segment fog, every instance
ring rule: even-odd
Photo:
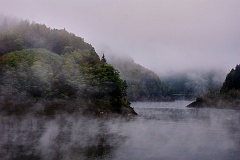
[[[182,74],[186,74],[188,80],[193,81],[184,85],[193,87],[198,93],[206,92],[207,88],[202,87],[208,85],[208,77],[201,76],[201,72],[220,71],[211,77],[213,82],[221,83],[229,70],[237,65],[240,59],[240,23],[239,19],[240,11],[240,0],[152,0],[148,1],[140,0],[67,0],[50,0],[46,1],[40,0],[0,0],[0,20],[3,21],[5,16],[42,23],[52,28],[65,29],[83,38],[94,46],[99,55],[106,54],[126,55],[133,58],[135,62],[155,71],[160,77]],[[130,118],[92,117],[85,116],[79,113],[61,113],[49,116],[43,115],[34,115],[32,111],[24,115],[5,115],[4,111],[0,115],[0,156],[2,160],[15,159],[63,159],[135,159],[139,160],[152,159],[172,159],[203,159],[236,160],[240,157],[239,116],[239,111],[223,109],[190,109],[185,107],[190,101],[174,101],[176,102],[146,103],[131,103],[139,116]],[[51,77],[44,79],[46,73],[50,72],[48,65],[48,60],[42,62],[43,69],[38,73],[38,63],[31,68],[40,80],[51,81]],[[77,73],[73,64],[64,70],[67,77],[74,77]],[[0,93],[9,94],[15,92],[10,88],[3,88]],[[6,83],[15,83],[12,75],[9,71],[9,78]],[[43,106],[39,103],[35,108],[40,110]],[[76,107],[71,104],[67,104],[66,108]],[[77,87],[86,87],[76,83]]]
[[[171,72],[185,72],[191,69],[200,69],[204,70],[221,68],[227,72],[239,62],[240,56],[239,52],[240,50],[240,23],[238,19],[240,3],[238,0],[169,0],[153,0],[149,1],[139,0],[117,0],[113,1],[107,0],[90,0],[92,1],[82,0],[78,1],[74,0],[60,0],[62,1],[50,0],[46,2],[40,0],[2,0],[0,3],[0,10],[1,14],[13,16],[38,22],[54,28],[65,28],[70,31],[83,38],[94,46],[99,54],[103,52],[112,52],[118,54],[126,54],[131,56],[138,63],[154,71],[160,75],[165,75]]]
[[[25,116],[8,116],[1,114],[0,119],[0,131],[1,135],[0,140],[0,155],[2,160],[13,159],[40,159],[49,160],[56,159],[60,160],[79,159],[103,159],[107,160],[114,159],[152,160],[157,159],[172,160],[176,159],[185,160],[200,159],[210,160],[214,159],[225,160],[238,160],[240,155],[239,118],[239,113],[233,110],[203,109],[190,109],[184,108],[190,101],[178,101],[172,102],[151,103],[147,102],[143,103],[133,103],[132,105],[140,116],[127,119],[118,117],[112,118],[96,118],[75,114],[59,114],[52,117],[36,116],[29,114]]]

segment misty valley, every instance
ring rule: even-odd
[[[166,76],[162,76],[147,68],[137,63],[129,56],[107,53],[98,53],[93,46],[74,34],[69,32],[65,29],[52,29],[43,24],[15,19],[10,17],[4,17],[0,16],[0,60],[0,160],[9,160],[108,160],[188,160],[239,160],[240,154],[240,64],[236,65],[227,73],[217,70],[210,70],[206,71],[194,70],[184,73],[170,73]]]

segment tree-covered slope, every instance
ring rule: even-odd
[[[128,87],[127,92],[127,96],[130,101],[158,101],[171,100],[171,92],[169,87],[163,83],[160,79],[153,71],[149,70],[144,67],[140,65],[135,63],[131,58],[126,57],[116,56],[110,55],[107,59],[109,63],[116,67],[120,74],[123,79],[126,80]]]
[[[222,93],[226,93],[232,90],[240,90],[240,65],[237,65],[234,70],[233,68],[228,75],[227,75],[222,87],[220,91]]]
[[[130,104],[126,99],[126,85],[115,68],[100,59],[92,46],[84,42],[82,38],[76,36],[64,30],[51,29],[39,24],[23,21],[17,25],[5,28],[0,35],[0,74],[1,78],[0,83],[0,105],[2,109],[12,112],[23,110],[24,107],[33,109],[36,103],[42,103],[44,112],[52,112],[54,107],[59,109],[74,110],[78,110],[82,109],[97,114],[115,112],[113,113],[133,114],[135,113],[129,105]],[[74,105],[69,104],[74,103]]]
[[[84,41],[81,37],[78,37],[73,34],[68,32],[64,29],[61,30],[48,28],[45,24],[30,23],[27,21],[22,21],[20,22],[16,25],[10,25],[6,19],[1,26],[2,30],[0,36],[0,55],[2,55],[12,51],[25,49],[32,48],[44,48],[54,52],[58,54],[62,54],[70,52],[77,50],[91,50],[92,46]]]

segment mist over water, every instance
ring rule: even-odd
[[[189,159],[210,160],[214,159],[223,160],[237,160],[240,155],[240,128],[239,124],[240,120],[240,112],[232,110],[204,109],[190,109],[185,107],[190,101],[178,101],[174,102],[145,102],[131,103],[139,116],[130,119],[120,118],[96,118],[78,115],[61,114],[54,117],[40,117],[29,115],[23,117],[0,115],[0,130],[1,134],[0,141],[0,156],[2,160],[15,159],[57,159],[61,160],[76,159],[115,159],[120,160],[124,159],[143,160],[165,159],[169,160],[180,159],[184,160]]]
[[[214,91],[220,88],[228,72],[240,61],[240,41],[239,0],[164,0],[154,0],[150,1],[138,0],[124,1],[120,0],[112,1],[107,0],[79,1],[64,1],[48,0],[47,4],[39,0],[0,0],[0,25],[11,26],[19,22],[18,18],[44,24],[50,27],[66,30],[83,38],[95,48],[99,55],[105,54],[126,55],[133,58],[135,62],[157,73],[161,80],[170,77],[167,81],[178,78],[178,74],[186,75],[186,81],[181,84],[186,88],[193,88],[192,93],[202,94],[208,92],[209,88]],[[111,117],[93,117],[76,113],[72,114],[63,113],[52,116],[34,115],[30,113],[21,116],[0,114],[0,160],[86,160],[160,160],[240,160],[240,111],[236,110],[203,108],[199,109],[185,107],[190,101],[176,101],[174,102],[137,102],[132,104],[138,116],[129,118]],[[42,88],[51,88],[53,77],[46,77],[47,73],[53,72],[52,68],[64,63],[59,58],[59,65],[53,65],[53,59],[57,61],[57,57],[49,57],[45,60],[39,61],[41,65],[35,63],[31,69],[39,80],[49,82],[49,86],[36,83]],[[78,75],[77,66],[66,63],[65,68],[61,74],[72,80],[71,84],[81,89],[90,88],[80,79],[74,77]],[[8,87],[2,87],[0,93],[7,97],[11,97],[15,91],[11,85],[5,85]],[[9,72],[6,79],[0,76],[0,80],[8,84],[15,84],[15,72]],[[19,96],[14,102],[19,105],[17,101],[23,101],[27,98]],[[69,109],[74,106],[70,104],[65,108]],[[216,72],[209,76],[209,70]],[[4,28],[0,28],[0,34],[4,32]],[[41,105],[35,107],[41,109]],[[0,101],[4,97],[0,96]]]
[[[238,159],[240,151],[239,122],[240,113],[232,110],[201,109],[189,109],[184,107],[190,102],[186,101],[176,101],[177,102],[145,103],[147,102],[139,103],[134,103],[132,105],[140,116],[139,120],[125,128],[131,128],[129,132],[131,138],[123,148],[125,148],[125,155],[129,155],[127,159],[196,159],[220,159],[224,160],[229,159]]]

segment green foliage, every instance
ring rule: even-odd
[[[102,61],[100,61],[94,50],[92,50],[85,53],[81,53],[75,52],[63,55],[65,59],[65,64],[63,68],[67,69],[71,75],[67,79],[72,83],[76,83],[80,82],[84,83],[87,87],[82,88],[82,95],[86,98],[90,97],[95,100],[99,102],[100,101],[106,101],[111,103],[103,103],[106,105],[113,105],[116,110],[120,111],[121,106],[125,103],[126,89],[127,87],[126,82],[121,79],[118,71],[114,69],[114,67]],[[79,69],[76,72],[75,68]],[[81,77],[77,75],[83,75]],[[77,84],[80,85],[82,84]]]
[[[93,87],[95,91],[93,95],[96,99],[101,100],[109,101],[110,103],[105,105],[114,106],[110,109],[114,112],[121,112],[121,107],[127,104],[127,102],[125,98],[126,97],[127,87],[126,81],[125,81],[121,79],[118,71],[114,69],[114,67],[102,61],[94,67],[89,70],[89,75],[92,75],[89,86]]]
[[[0,93],[0,98],[10,101],[16,99],[16,102],[23,101],[27,101],[33,103],[41,101],[52,101],[55,99],[76,101],[81,102],[90,107],[90,110],[99,111],[108,111],[122,113],[122,107],[129,108],[130,103],[126,100],[127,86],[126,82],[121,79],[117,70],[112,66],[106,63],[105,57],[100,59],[92,46],[84,42],[82,38],[77,37],[73,34],[63,30],[52,29],[48,28],[44,25],[23,21],[15,26],[8,27],[5,31],[0,34]],[[48,105],[47,113],[55,113],[55,109],[50,107],[58,108],[57,105]]]
[[[232,90],[240,90],[240,65],[237,65],[234,70],[233,68],[228,75],[226,77],[225,82],[224,82],[222,87],[220,91],[222,93],[226,93]]]
[[[17,25],[10,27],[8,27],[5,31],[0,34],[0,55],[3,55],[9,52],[30,48],[44,48],[59,54],[69,53],[78,50],[91,50],[92,46],[86,43],[85,43],[83,39],[79,37],[77,37],[73,34],[66,31],[65,29],[63,30],[52,29],[48,28],[44,25],[33,23],[31,24],[27,21],[22,21]]]
[[[9,85],[15,88],[20,92],[25,95],[33,98],[44,97],[44,98],[72,96],[73,89],[70,89],[69,85],[65,82],[64,77],[60,76],[61,66],[63,62],[63,58],[55,54],[44,49],[35,49],[33,50],[29,49],[27,50],[17,51],[9,53],[3,56],[3,61],[1,61],[4,71],[2,74],[4,80],[3,85]]]
[[[3,80],[1,83],[4,86],[10,86],[16,89],[16,92],[20,95],[28,97],[34,101],[59,98],[57,99],[90,99],[95,103],[101,106],[101,108],[105,110],[110,108],[111,112],[121,112],[121,107],[125,105],[129,105],[125,98],[127,86],[125,81],[120,78],[119,72],[110,65],[101,61],[97,55],[93,50],[84,52],[77,52],[67,53],[61,56],[49,51],[45,49],[29,49],[25,50],[11,52],[3,56],[0,62],[2,71],[1,76]]]

